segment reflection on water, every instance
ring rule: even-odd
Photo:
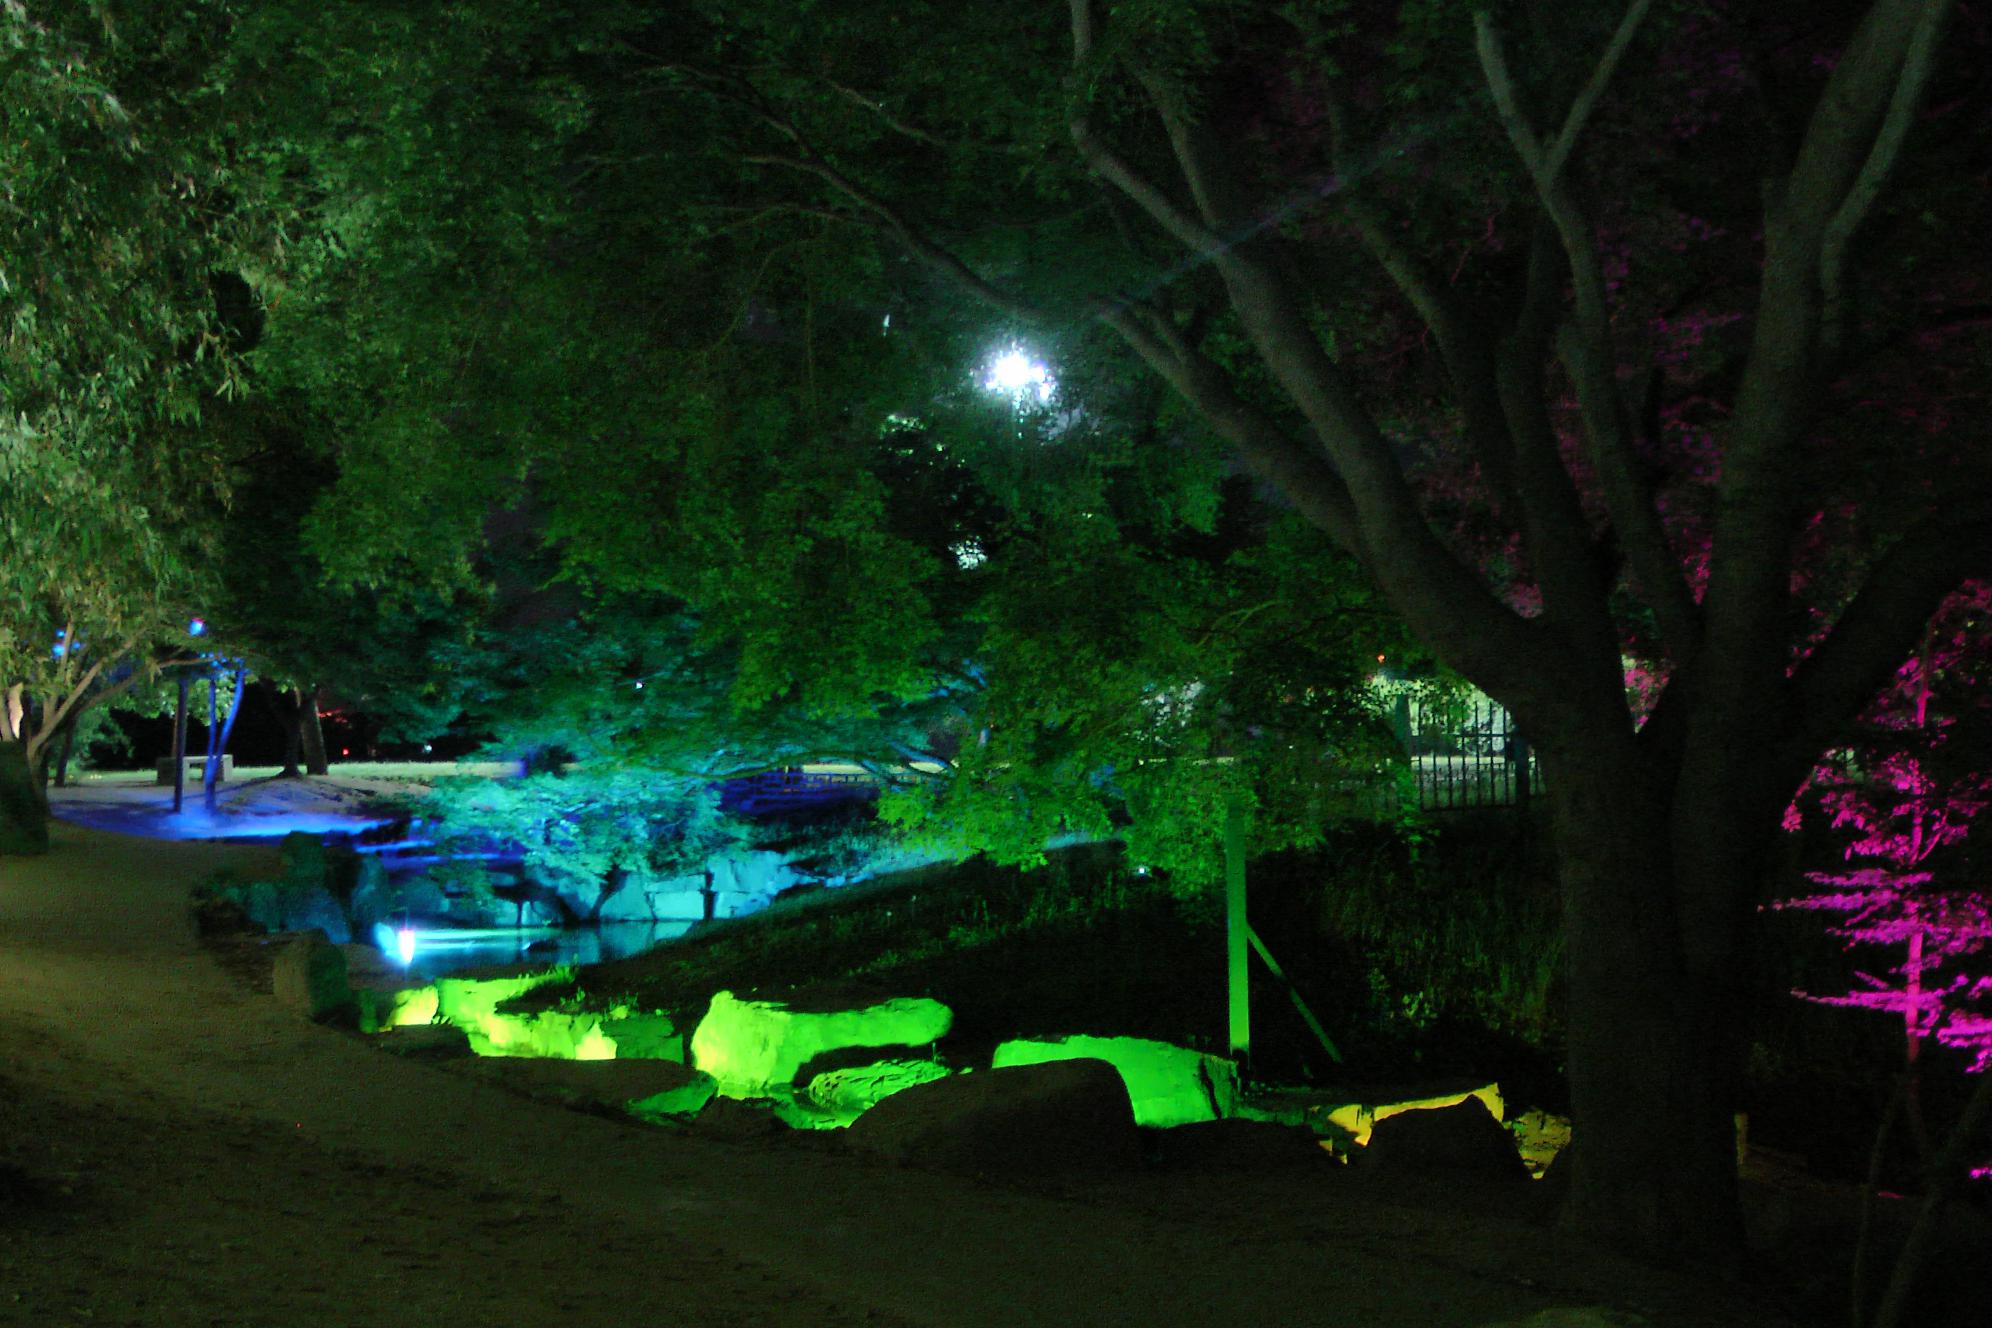
[[[386,956],[413,976],[426,978],[477,967],[525,964],[538,966],[583,965],[632,956],[679,938],[692,924],[691,919],[653,922],[607,923],[587,928],[461,929],[376,927],[374,943]]]

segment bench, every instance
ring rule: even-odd
[[[184,757],[182,763],[187,767],[185,779],[187,783],[199,782],[204,776],[207,759],[205,755],[191,756]],[[172,757],[158,758],[156,763],[157,783],[170,786],[174,781],[174,761]],[[220,764],[217,782],[226,781],[233,773],[233,755],[224,755],[220,758]]]

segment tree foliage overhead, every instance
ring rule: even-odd
[[[0,677],[0,740],[25,743],[30,761],[97,680],[170,632],[200,595],[209,523],[226,488],[225,457],[198,423],[202,397],[240,387],[235,272],[258,247],[257,200],[237,187],[225,89],[211,80],[233,6],[214,0],[170,8],[18,2],[0,8],[0,391]]]
[[[1258,722],[1232,701],[1197,706],[1195,732],[1144,728],[1139,693],[1261,684],[1228,678],[1244,655],[1285,656],[1273,709],[1330,692],[1388,639],[1332,560],[1282,589],[1271,572],[1249,570],[1266,518],[1204,429],[1096,344],[1037,345],[1072,387],[1042,411],[990,395],[975,382],[980,364],[1015,327],[995,325],[847,226],[780,208],[753,218],[724,202],[742,165],[711,104],[656,54],[717,38],[711,15],[607,7],[553,21],[533,6],[483,6],[450,29],[432,31],[403,7],[368,5],[306,33],[277,11],[243,57],[267,80],[305,58],[273,169],[308,180],[288,283],[272,309],[258,372],[316,412],[335,483],[303,527],[314,554],[338,580],[405,582],[410,568],[443,582],[475,567],[493,509],[514,508],[547,546],[584,640],[516,642],[543,657],[503,717],[516,742],[647,763],[662,777],[708,776],[839,755],[916,786],[909,767],[971,749],[1006,771],[1041,762],[1048,788],[1074,767],[1138,782],[1137,763],[1166,758],[1211,776],[1212,724]],[[1032,817],[909,801],[1032,855],[1032,835],[1098,829],[1125,788],[1083,781]],[[1121,696],[1098,697],[1076,651],[1110,651]],[[1087,726],[1064,725],[1060,753],[1043,746],[1046,713],[1089,706]],[[1081,600],[1102,614],[1053,649],[1052,624]],[[1148,588],[1121,606],[1097,583],[1118,567]],[[1300,800],[1264,818],[1298,834],[1318,813]],[[1302,588],[1333,583],[1352,611],[1300,602]],[[1278,749],[1319,755],[1325,710],[1308,718],[1312,744]],[[1117,614],[1114,640],[1079,640]],[[1369,716],[1338,716],[1352,744]]]

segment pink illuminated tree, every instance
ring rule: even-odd
[[[1992,803],[1992,770],[1983,759],[1992,706],[1982,686],[1992,666],[1992,583],[1974,581],[1948,600],[1934,617],[1918,653],[1904,664],[1864,719],[1860,741],[1823,762],[1787,821],[1795,829],[1805,809],[1827,817],[1834,829],[1847,834],[1844,869],[1807,874],[1817,891],[1783,905],[1839,915],[1829,930],[1850,948],[1882,951],[1890,961],[1876,971],[1858,970],[1855,990],[1837,994],[1801,993],[1824,1004],[1888,1012],[1902,1019],[1911,1123],[1927,1156],[1918,1097],[1921,1054],[1931,1039],[1967,1052],[1976,1073],[1992,1068],[1992,920],[1992,882],[1973,870],[1965,847],[1975,821]]]
[[[1786,814],[1787,829],[1797,830],[1808,812],[1828,817],[1833,829],[1846,835],[1843,869],[1807,874],[1816,891],[1779,905],[1839,915],[1829,930],[1851,950],[1885,954],[1886,966],[1857,969],[1854,989],[1836,994],[1796,993],[1821,1004],[1885,1012],[1902,1020],[1904,1065],[1901,1093],[1881,1122],[1870,1178],[1870,1205],[1897,1112],[1906,1117],[1926,1179],[1922,1204],[1885,1287],[1871,1299],[1873,1208],[1866,1209],[1850,1287],[1856,1323],[1895,1328],[1907,1319],[1913,1289],[1933,1254],[1940,1211],[1964,1177],[1992,1175],[1980,1138],[1992,1103],[1992,898],[1992,880],[1975,869],[1968,853],[1970,831],[1992,800],[1992,763],[1985,759],[1992,704],[1983,687],[1992,666],[1992,582],[1972,581],[1947,599],[1932,618],[1917,653],[1902,665],[1863,718],[1857,743],[1828,754]],[[1923,1051],[1932,1040],[1965,1053],[1967,1071],[1985,1076],[1942,1148],[1932,1144],[1922,1106]]]

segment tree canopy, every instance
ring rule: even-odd
[[[0,10],[0,182],[0,325],[5,329],[0,391],[0,599],[10,607],[0,626],[0,845],[40,843],[31,774],[50,735],[117,670],[148,666],[153,645],[171,641],[200,601],[213,518],[226,488],[225,458],[198,422],[202,397],[240,387],[233,273],[257,250],[256,200],[236,187],[224,89],[210,80],[230,6],[204,3],[115,14],[97,7],[11,4]]]

